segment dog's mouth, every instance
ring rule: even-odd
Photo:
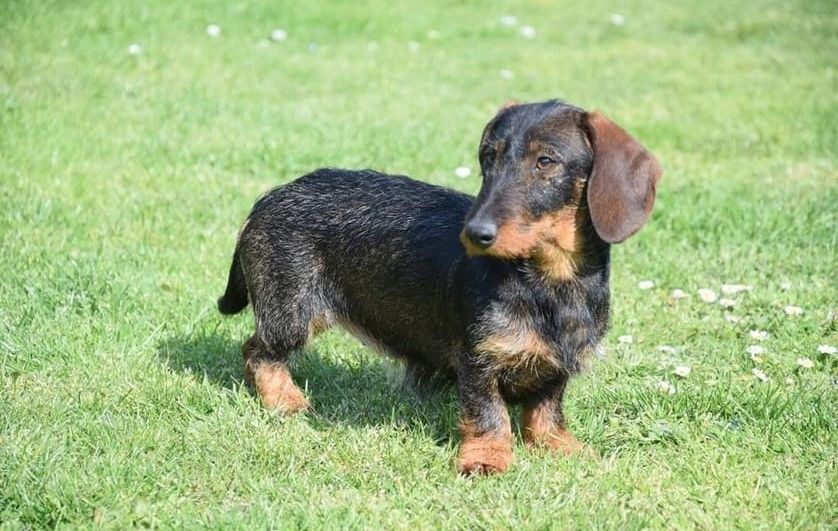
[[[495,221],[489,218],[481,217],[467,219],[460,233],[460,240],[469,256],[488,254],[497,241],[499,236],[499,226]]]
[[[487,251],[489,251],[490,247],[482,247],[474,244],[466,234],[464,229],[460,233],[459,237],[460,241],[464,248],[468,256],[477,256],[491,254]]]
[[[502,259],[524,259],[532,257],[540,249],[553,246],[565,247],[562,235],[576,227],[564,227],[562,221],[564,216],[559,214],[534,220],[521,216],[517,216],[507,219],[496,225],[492,223],[479,223],[467,222],[460,234],[460,240],[468,256],[490,256]],[[576,242],[568,242],[572,245]]]
[[[503,259],[512,259],[528,257],[536,241],[535,235],[527,223],[517,218],[505,221],[497,225],[493,222],[467,222],[460,234],[460,240],[468,256],[490,256]]]

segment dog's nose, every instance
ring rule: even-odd
[[[497,234],[497,227],[494,223],[482,221],[470,221],[465,227],[465,234],[471,243],[483,249],[490,247],[495,241]]]

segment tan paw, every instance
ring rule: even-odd
[[[529,430],[524,430],[524,441],[526,446],[530,448],[545,448],[563,455],[578,455],[591,457],[595,457],[599,454],[593,448],[581,442],[567,430],[562,428],[551,428],[549,430],[535,434]]]
[[[483,436],[464,440],[460,448],[456,464],[459,473],[465,475],[487,475],[503,472],[507,470],[513,459],[511,444],[509,440]]]
[[[268,361],[254,362],[250,359],[246,362],[245,371],[247,380],[253,386],[263,405],[267,409],[276,411],[283,414],[292,414],[308,409],[309,403],[303,393],[293,381],[286,364]]]

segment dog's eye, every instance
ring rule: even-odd
[[[537,159],[536,163],[537,169],[542,171],[551,167],[556,161],[548,156],[542,156]]]

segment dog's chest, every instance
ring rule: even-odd
[[[530,322],[523,321],[511,324],[507,319],[495,317],[492,328],[487,327],[484,335],[475,345],[474,349],[483,359],[486,365],[496,370],[521,370],[542,371],[552,367],[561,368],[561,360],[555,342],[548,338]]]
[[[490,306],[483,316],[474,345],[474,350],[488,370],[495,372],[500,382],[514,394],[536,388],[561,374],[573,374],[582,370],[599,343],[599,329],[595,317],[586,305],[569,303],[546,306],[532,305],[513,305],[498,303]]]

